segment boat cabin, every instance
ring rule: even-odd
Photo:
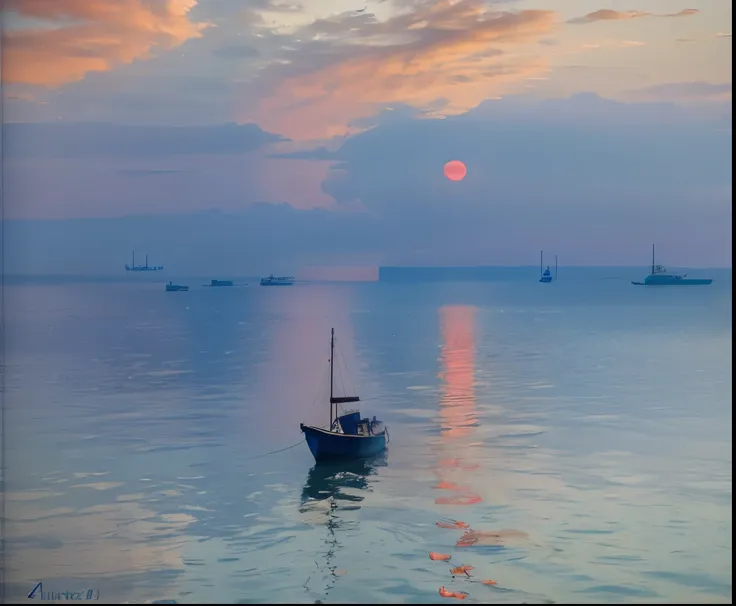
[[[337,430],[346,435],[375,435],[375,430],[379,423],[374,415],[374,419],[365,418],[361,418],[359,411],[352,411],[342,415],[336,419]]]

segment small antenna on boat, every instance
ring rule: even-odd
[[[655,272],[655,246],[653,243],[652,248],[652,272],[650,273],[654,274]]]

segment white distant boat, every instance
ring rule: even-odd
[[[660,265],[655,265],[655,252],[654,245],[652,245],[652,259],[651,274],[645,278],[644,282],[631,281],[633,285],[648,285],[655,286],[676,285],[680,286],[691,285],[709,285],[714,281],[711,279],[686,278],[687,274],[681,275],[668,272],[664,266]]]
[[[295,277],[280,277],[271,275],[265,278],[261,278],[260,283],[261,286],[277,286],[294,285]]]

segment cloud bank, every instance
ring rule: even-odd
[[[197,266],[186,246],[245,263],[250,256],[279,259],[283,265],[376,262],[478,264],[483,258],[511,264],[542,248],[556,249],[573,263],[585,251],[590,262],[616,262],[611,255],[624,242],[633,249],[648,249],[652,241],[677,243],[686,224],[690,250],[697,252],[701,263],[730,254],[732,135],[717,116],[666,103],[621,103],[586,94],[564,99],[537,101],[519,97],[484,102],[470,112],[442,120],[423,120],[408,114],[346,139],[334,152],[319,147],[288,156],[274,150],[281,143],[265,143],[245,154],[227,147],[228,128],[202,129],[201,140],[224,138],[221,146],[209,143],[210,153],[203,153],[197,136],[174,154],[143,158],[117,153],[118,143],[109,142],[109,157],[93,159],[72,149],[76,157],[17,156],[6,163],[6,218],[101,217],[77,222],[86,253],[106,259],[126,258],[131,248],[151,250],[161,247]],[[17,259],[36,258],[64,233],[63,222],[49,222],[49,231],[13,240]],[[450,183],[441,168],[450,159],[463,160],[469,171],[463,182]],[[133,222],[114,223],[113,217],[147,214]],[[205,209],[219,209],[228,213],[195,215]],[[143,179],[141,171],[156,171]]]
[[[503,11],[488,8],[481,0],[440,1],[431,5],[421,5],[417,10],[381,21],[371,14],[348,12],[326,19],[320,19],[296,31],[291,37],[295,41],[283,64],[269,66],[258,79],[261,93],[253,106],[245,104],[240,119],[254,121],[269,130],[278,125],[278,131],[292,138],[307,139],[347,134],[346,125],[375,114],[378,110],[396,103],[404,103],[433,114],[454,115],[470,109],[495,91],[504,91],[506,86],[543,72],[548,66],[541,56],[507,55],[508,46],[534,41],[553,32],[556,22],[554,12],[541,10]]]
[[[6,29],[3,35],[3,78],[4,82],[41,85],[55,87],[82,79],[87,73],[106,71],[139,59],[150,59],[157,50],[170,50],[189,40],[201,37],[208,24],[192,22],[188,15],[198,0],[170,0],[152,3],[144,0],[5,0],[3,8],[10,23],[21,22],[22,26]]]

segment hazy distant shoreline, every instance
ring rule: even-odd
[[[297,281],[306,283],[347,282],[385,283],[454,281],[463,282],[522,282],[535,281],[539,272],[539,266],[382,266],[377,268],[377,279],[367,279],[343,277],[302,278],[296,270]],[[113,271],[108,275],[93,274],[87,275],[82,274],[46,273],[7,274],[2,277],[3,284],[10,285],[16,283],[67,283],[71,282],[88,283],[162,283],[171,279],[184,280],[195,286],[208,284],[212,278],[233,280],[236,285],[257,284],[262,275],[241,275],[214,272],[208,275],[189,275],[184,271],[167,268],[159,272],[133,274],[122,271]],[[561,282],[565,280],[627,280],[647,272],[648,266],[564,266],[559,269]],[[716,280],[731,280],[732,267],[715,267],[691,268],[677,267],[677,271],[690,272],[698,276],[708,275]]]

